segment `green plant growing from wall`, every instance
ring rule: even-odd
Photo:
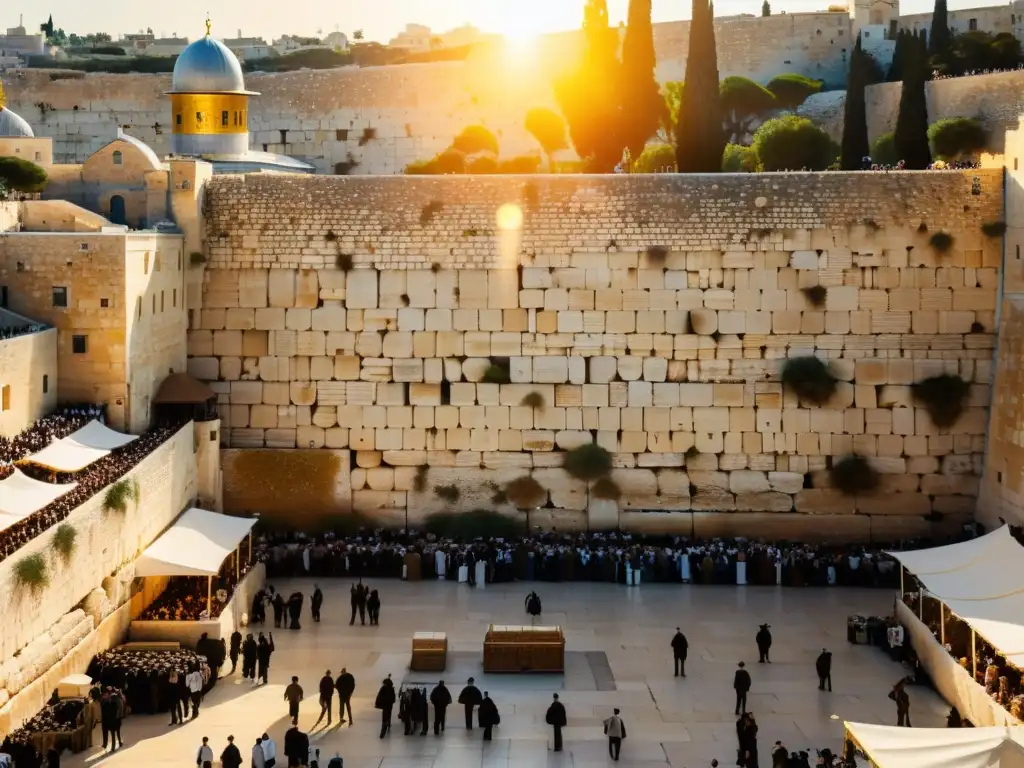
[[[944,255],[950,251],[954,243],[954,239],[952,235],[944,231],[940,231],[932,234],[929,240],[929,244],[937,254]]]
[[[496,364],[492,363],[485,370],[482,377],[482,382],[494,384],[506,384],[510,383],[510,372],[505,368]]]
[[[74,526],[66,522],[62,522],[57,528],[55,532],[52,544],[54,549],[65,563],[69,562],[76,547],[77,531]]]
[[[572,477],[585,483],[587,487],[588,497],[588,507],[593,483],[609,475],[612,468],[612,456],[606,449],[595,443],[586,443],[566,452],[563,456],[563,469]]]
[[[1007,230],[1007,225],[1005,221],[998,220],[983,223],[981,227],[983,233],[986,237],[993,238],[1001,237]]]
[[[546,407],[545,397],[539,392],[533,391],[526,394],[522,399],[520,405],[523,407],[529,407],[535,411],[542,410]]]
[[[837,381],[825,363],[817,357],[808,355],[788,359],[782,367],[782,381],[785,386],[797,394],[800,399],[814,405],[825,405],[831,398],[836,391]]]
[[[866,458],[855,454],[851,454],[832,464],[829,471],[829,475],[832,485],[844,495],[853,496],[871,493],[877,489],[880,481],[879,474]]]
[[[453,505],[459,501],[461,493],[458,487],[453,484],[445,485],[434,485],[434,494],[441,500]]]
[[[443,203],[438,200],[432,200],[421,208],[419,221],[421,226],[427,226],[443,209]]]
[[[204,254],[198,251],[194,251],[190,253],[190,264],[193,266],[198,266],[206,263],[206,258]]]
[[[700,456],[700,451],[695,445],[691,445],[684,453],[684,458],[687,460],[691,460],[695,459]]]
[[[49,574],[46,561],[41,553],[35,553],[22,558],[15,563],[14,570],[14,575],[17,586],[28,589],[32,592],[36,592],[49,585]]]
[[[942,374],[937,376],[930,377],[914,384],[912,388],[913,399],[925,408],[936,427],[945,428],[953,426],[959,419],[963,413],[971,385],[958,375]]]
[[[527,533],[530,529],[530,511],[539,507],[547,501],[548,493],[532,475],[524,475],[509,482],[504,489],[507,499],[519,510],[525,513]]]
[[[414,491],[418,493],[422,493],[426,491],[429,471],[429,467],[426,465],[421,465],[416,468],[416,473],[414,477],[412,486]]]
[[[343,272],[347,272],[352,270],[354,265],[354,259],[352,254],[350,253],[339,252],[336,257],[335,262],[338,269]]]
[[[802,291],[808,302],[815,308],[820,308],[825,306],[827,295],[827,288],[820,285],[816,285],[803,288]]]
[[[127,512],[129,502],[134,501],[137,505],[139,498],[139,489],[137,485],[127,478],[123,478],[109,487],[103,501],[103,507],[105,511],[123,514]]]
[[[617,502],[621,499],[622,493],[621,488],[611,479],[607,477],[602,477],[595,482],[592,489],[592,494],[595,498]]]

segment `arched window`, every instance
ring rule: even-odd
[[[122,225],[126,224],[126,218],[125,199],[120,195],[113,195],[110,200],[110,221],[114,224],[118,224]]]
[[[182,181],[181,187],[184,191],[190,189],[190,183],[187,179]]]
[[[122,165],[123,161],[123,156],[121,151],[114,151],[112,156],[114,165]]]

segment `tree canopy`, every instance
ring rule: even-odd
[[[817,126],[808,118],[794,115],[784,115],[769,120],[760,126],[754,135],[753,150],[757,158],[758,170],[767,171],[801,170],[818,171],[827,169],[835,160],[838,153],[837,147],[825,131]]]
[[[454,138],[451,147],[466,155],[470,155],[480,152],[489,152],[495,155],[499,153],[498,141],[493,132],[481,125],[472,125],[466,127]]]
[[[562,116],[550,109],[541,107],[529,109],[524,122],[524,127],[538,142],[549,160],[549,171],[555,172],[553,154],[568,147],[566,132],[566,122]]]
[[[748,78],[736,76],[729,76],[722,81],[720,87],[720,101],[724,120],[726,135],[729,140],[741,141],[750,131],[752,123],[756,120],[763,117],[778,107],[775,95],[769,90]]]
[[[633,162],[633,173],[654,173],[675,172],[676,166],[675,150],[672,146],[665,144],[650,144],[644,148],[643,152]]]
[[[757,171],[757,158],[751,146],[735,144],[728,144],[725,149],[722,167],[723,172],[735,173],[742,172],[750,173]]]
[[[765,88],[773,93],[778,103],[779,108],[792,111],[799,107],[811,95],[820,92],[823,86],[823,82],[795,73],[786,73],[772,78]]]
[[[722,111],[715,34],[713,20],[713,4],[707,0],[693,0],[686,70],[686,82],[681,95],[676,132],[677,169],[682,173],[720,172],[726,139],[722,124]]]
[[[11,156],[0,157],[0,195],[5,195],[10,192],[35,193],[41,192],[46,187],[48,180],[47,172],[39,166],[27,160]]]
[[[978,119],[966,117],[940,119],[931,125],[927,132],[930,147],[933,155],[944,160],[955,160],[964,155],[973,155],[986,148],[988,135]]]

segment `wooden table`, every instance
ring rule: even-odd
[[[564,673],[565,638],[560,626],[529,626],[491,625],[485,637],[483,655],[483,667],[485,672],[533,672]]]
[[[410,671],[444,671],[446,667],[446,661],[448,645],[446,633],[436,632],[415,632],[412,641],[412,653],[410,665]]]

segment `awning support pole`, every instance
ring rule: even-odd
[[[236,547],[235,556],[236,584],[240,579],[240,544]]]
[[[977,663],[976,640],[976,633],[972,627],[971,634],[971,650],[973,677],[977,681]]]
[[[207,610],[208,618],[212,618],[212,574],[208,578]]]
[[[248,535],[248,561],[246,562],[252,563],[252,534],[251,529]]]
[[[923,608],[924,592],[923,587],[919,589],[919,619],[923,622]]]
[[[905,595],[904,584],[904,574],[905,570],[901,563],[900,568],[900,601],[904,600]]]

